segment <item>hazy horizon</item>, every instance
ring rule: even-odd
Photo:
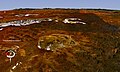
[[[120,6],[119,5],[120,1],[118,0],[111,0],[107,1],[103,0],[99,1],[100,0],[93,0],[95,1],[87,0],[88,1],[84,0],[84,1],[82,0],[71,1],[69,0],[63,1],[65,0],[51,0],[53,1],[49,0],[45,0],[43,1],[37,0],[31,1],[27,0],[23,1],[25,0],[18,0],[20,1],[16,0],[11,0],[5,1],[7,0],[4,0],[0,1],[0,10],[8,10],[22,8],[75,8],[79,9],[84,8],[101,9],[107,9],[116,10],[120,10]]]

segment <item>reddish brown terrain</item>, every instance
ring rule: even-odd
[[[24,10],[16,10],[0,11],[0,16],[4,18],[0,18],[0,23],[3,23],[16,20],[36,19],[43,18],[51,18],[54,20],[50,22],[48,21],[44,21],[40,23],[37,23],[25,26],[15,27],[17,26],[12,26],[4,27],[3,30],[0,30],[0,72],[119,72],[120,70],[120,11],[118,10],[100,10],[70,9],[44,9],[28,10],[22,9]],[[62,21],[66,18],[78,18],[83,19],[81,20],[87,24],[83,25],[85,24],[66,24]],[[38,47],[38,43],[43,39],[44,39],[43,46],[44,47],[50,44],[49,43],[53,44],[54,48],[53,50],[39,49]],[[11,49],[15,51],[16,56],[12,58],[10,63],[10,59],[6,57],[6,51]],[[15,15],[20,15],[23,14],[36,14],[38,15],[22,16],[17,16]],[[62,43],[66,43],[63,45],[65,46],[58,44],[58,42]],[[51,36],[55,34],[57,34],[57,36]],[[73,44],[69,42],[72,40]],[[63,39],[64,36],[68,36],[64,38]],[[58,22],[55,21],[58,20]]]

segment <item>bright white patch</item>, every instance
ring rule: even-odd
[[[81,22],[79,23],[86,24],[85,22]]]
[[[49,18],[48,21],[52,21],[53,20]]]
[[[55,20],[55,22],[58,22],[58,20]]]
[[[39,49],[41,49],[41,46],[38,46]]]
[[[50,48],[48,47],[45,49],[50,50]]]
[[[17,66],[13,66],[12,69],[15,69],[16,67]]]
[[[13,70],[19,65],[23,63],[21,62],[17,63],[16,64],[16,65],[12,67]]]
[[[51,44],[48,46],[47,46],[46,50],[50,50]]]
[[[18,63],[16,63],[16,66],[20,64]]]
[[[78,23],[87,24],[85,22],[81,22],[81,19],[77,18],[68,18],[63,21],[65,23],[69,23],[74,24]],[[72,20],[72,21],[71,22],[71,20]],[[78,21],[75,21],[76,20]]]
[[[66,19],[62,22],[66,23],[69,23],[68,19]]]
[[[14,15],[18,17],[20,16],[18,15]]]
[[[3,30],[3,28],[0,28],[0,30]]]
[[[26,14],[25,16],[30,16],[30,14]]]
[[[10,25],[7,23],[0,23],[0,27],[6,27]]]

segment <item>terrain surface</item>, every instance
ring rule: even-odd
[[[4,27],[4,28],[0,30],[0,71],[3,72],[119,72],[120,70],[120,12],[118,9],[117,11],[113,10],[96,10],[74,9],[52,9],[24,10],[26,9],[21,10],[17,9],[19,10],[0,11],[0,23],[3,23],[16,20],[36,19],[43,18],[50,18],[54,20],[52,21],[43,21],[40,23],[35,23],[30,25],[24,26],[12,26]],[[78,18],[83,19],[81,20],[87,24],[83,25],[85,24],[75,24],[63,23],[64,18]],[[38,46],[40,41],[42,41],[45,40],[42,45],[44,47],[48,46],[52,43],[54,49],[52,50],[40,49]],[[12,58],[10,63],[10,59],[6,57],[6,51],[8,50],[11,49],[15,51],[16,55]],[[35,15],[23,16],[26,14],[33,14]],[[53,36],[54,34],[58,36]]]

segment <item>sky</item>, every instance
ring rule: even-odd
[[[103,9],[112,9],[116,10],[114,9],[120,10],[120,0],[0,0],[0,10],[7,10],[19,8],[93,8],[100,9],[98,8]]]

